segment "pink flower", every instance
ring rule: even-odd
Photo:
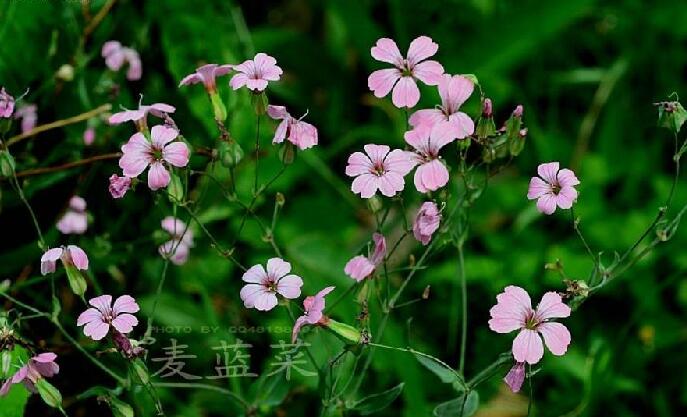
[[[127,177],[121,177],[113,173],[109,179],[110,184],[108,188],[110,193],[113,198],[118,199],[123,197],[129,189],[131,185],[131,178]]]
[[[413,231],[414,237],[424,245],[426,246],[431,240],[433,234],[438,230],[442,217],[437,205],[433,202],[424,202],[420,208],[415,218],[413,225]]]
[[[33,393],[37,392],[35,386],[36,382],[43,377],[52,377],[59,372],[59,365],[54,362],[58,355],[51,352],[45,352],[37,355],[31,358],[26,365],[22,366],[12,377],[6,380],[0,389],[0,397],[4,396],[9,392],[11,385],[16,384],[23,383],[28,390]]]
[[[193,233],[182,220],[169,216],[162,220],[161,225],[162,229],[169,233],[171,239],[158,247],[158,251],[163,258],[169,257],[170,261],[177,265],[182,265],[187,261],[190,249],[194,245],[193,240]]]
[[[410,115],[409,122],[411,126],[416,127],[422,124],[428,124],[433,126],[437,123],[446,123],[450,128],[452,138],[463,139],[473,134],[475,128],[473,120],[466,114],[459,111],[460,106],[467,100],[472,93],[474,88],[474,83],[467,78],[459,75],[452,76],[444,73],[438,85],[438,88],[442,103],[440,107],[433,109],[419,110]]]
[[[247,60],[238,65],[234,66],[234,70],[240,73],[234,75],[230,81],[230,86],[235,90],[241,87],[246,86],[249,90],[261,92],[266,89],[269,81],[278,81],[283,72],[281,68],[276,65],[276,59],[271,56],[264,53],[258,53],[253,60]]]
[[[138,319],[130,313],[135,313],[139,311],[139,307],[134,298],[128,295],[123,295],[117,298],[112,306],[112,295],[103,295],[89,300],[89,303],[92,307],[81,313],[77,320],[77,326],[84,326],[84,334],[92,339],[96,341],[103,339],[108,333],[111,325],[118,333],[126,334],[132,331],[134,326],[138,325]]]
[[[240,290],[240,297],[243,301],[246,308],[255,308],[261,311],[269,311],[278,304],[277,293],[288,299],[298,298],[300,296],[303,283],[302,279],[297,275],[289,274],[291,270],[291,264],[279,258],[270,258],[267,263],[267,271],[260,265],[256,265],[247,270],[242,276],[242,280],[248,283]]]
[[[419,100],[421,94],[414,80],[418,79],[428,85],[437,85],[440,81],[445,69],[436,61],[426,59],[436,54],[439,45],[426,36],[420,36],[412,41],[408,50],[407,59],[402,56],[397,45],[392,39],[384,38],[379,39],[375,46],[371,48],[371,56],[378,61],[389,63],[395,66],[395,68],[386,69],[374,71],[368,78],[368,86],[377,98],[385,97],[393,88],[392,101],[397,108],[415,106]]]
[[[92,145],[95,139],[95,130],[93,127],[89,127],[84,131],[83,138],[84,145],[88,146]]]
[[[375,245],[373,253],[368,257],[361,255],[356,256],[349,261],[344,268],[344,272],[349,276],[359,282],[371,275],[379,264],[383,261],[386,254],[386,242],[384,236],[376,232],[373,236],[373,240]]]
[[[166,187],[170,180],[170,175],[165,165],[168,164],[179,168],[187,165],[189,160],[189,150],[186,144],[182,142],[172,142],[178,135],[178,131],[165,125],[156,125],[151,130],[151,142],[149,142],[143,134],[138,132],[131,136],[130,140],[121,147],[123,154],[119,161],[119,165],[126,177],[137,177],[150,165],[148,173],[148,185],[151,190],[156,190]]]
[[[86,201],[82,198],[78,196],[73,196],[70,200],[68,209],[60,219],[56,226],[59,231],[64,234],[83,234],[87,228],[87,224]]]
[[[286,139],[302,150],[310,148],[318,143],[318,131],[314,126],[299,119],[294,118],[289,114],[284,106],[280,106],[268,105],[267,109],[267,113],[273,120],[282,120],[278,126],[272,143],[281,143]]]
[[[433,126],[425,124],[421,124],[412,130],[405,133],[404,137],[406,142],[415,149],[415,160],[419,165],[414,174],[414,183],[418,192],[425,193],[429,191],[434,191],[446,185],[449,179],[449,174],[446,167],[439,157],[439,151],[446,145],[454,140],[452,129],[449,125],[440,123]]]
[[[537,209],[542,213],[549,215],[555,212],[557,206],[563,209],[570,209],[577,198],[578,193],[574,186],[581,184],[572,170],[566,169],[559,169],[559,162],[551,162],[538,165],[538,171],[539,177],[532,177],[529,186],[527,197],[529,200],[537,199]]]
[[[129,66],[126,76],[129,81],[140,80],[142,73],[142,68],[140,56],[137,51],[132,48],[124,47],[119,41],[108,41],[103,45],[101,53],[102,56],[105,60],[107,67],[114,71],[119,71],[126,62]]]
[[[74,266],[80,270],[84,270],[88,269],[89,261],[87,255],[80,247],[73,245],[67,245],[69,246],[49,249],[41,256],[41,271],[42,275],[55,272],[57,260],[61,260],[64,266]]]
[[[360,194],[362,198],[371,198],[379,189],[383,195],[390,197],[404,189],[404,176],[408,174],[415,165],[413,154],[402,150],[394,150],[390,152],[390,146],[369,144],[364,146],[365,154],[361,152],[356,152],[349,156],[345,174],[352,177],[356,177],[353,181],[351,189],[355,194]]]
[[[0,90],[0,118],[9,118],[13,115],[15,105],[15,101],[14,97],[7,93],[3,86]]]
[[[319,324],[326,322],[327,318],[322,314],[325,307],[325,296],[335,289],[335,287],[331,286],[325,288],[317,293],[315,296],[308,296],[303,300],[304,312],[295,322],[292,332],[292,343],[295,343],[298,335],[303,325],[308,324],[312,325]]]
[[[490,329],[498,333],[508,333],[519,329],[519,333],[513,341],[512,349],[513,355],[517,362],[537,363],[542,358],[544,351],[541,337],[543,337],[545,344],[554,355],[564,355],[571,340],[571,336],[568,330],[563,324],[549,321],[554,318],[564,318],[569,316],[571,312],[570,307],[563,303],[560,295],[555,292],[549,292],[545,293],[536,309],[532,310],[530,297],[524,289],[516,286],[507,286],[504,291],[497,296],[497,304],[491,308],[489,324]]]
[[[208,64],[197,68],[195,72],[184,77],[180,82],[179,87],[198,83],[203,83],[208,93],[216,91],[216,77],[226,75],[232,70],[234,66],[229,64],[225,65]]]
[[[159,118],[167,119],[169,113],[174,113],[176,109],[172,106],[164,103],[155,103],[151,105],[143,105],[139,104],[139,108],[136,110],[127,110],[113,114],[107,121],[111,124],[119,124],[129,121],[137,123],[146,119],[148,113],[149,113]]]
[[[18,107],[14,115],[14,119],[21,119],[21,125],[22,133],[25,133],[31,130],[36,126],[37,120],[37,106],[34,104],[26,104]]]
[[[524,362],[516,362],[514,366],[510,370],[505,377],[504,380],[511,390],[511,391],[515,393],[519,392],[521,388],[525,378],[525,366]]]

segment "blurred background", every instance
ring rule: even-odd
[[[656,103],[674,92],[686,96],[687,4],[678,2],[568,0],[561,2],[476,0],[466,1],[207,1],[167,0],[160,2],[116,1],[102,22],[87,34],[87,23],[107,2],[11,0],[0,3],[0,84],[17,97],[28,89],[25,101],[36,104],[39,125],[81,113],[106,103],[134,109],[142,93],[144,103],[165,102],[178,108],[172,118],[195,147],[212,147],[217,136],[208,99],[201,86],[177,88],[179,80],[203,63],[238,63],[263,51],[275,57],[285,74],[267,90],[271,104],[285,104],[297,118],[308,111],[307,120],[319,128],[320,146],[302,153],[259,203],[258,213],[271,220],[276,190],[287,196],[274,236],[296,272],[305,279],[304,294],[312,294],[327,285],[335,285],[334,300],[353,284],[343,273],[344,264],[365,244],[376,226],[363,201],[350,192],[350,180],[343,174],[347,157],[368,142],[403,146],[404,114],[387,99],[375,99],[366,87],[368,74],[386,66],[370,58],[370,48],[381,36],[395,39],[403,53],[414,37],[426,34],[440,45],[436,58],[449,73],[477,75],[485,95],[493,100],[497,123],[506,119],[517,104],[523,104],[529,135],[524,153],[494,179],[473,209],[465,259],[470,303],[466,373],[469,378],[509,348],[513,337],[493,334],[486,324],[497,293],[510,284],[526,287],[535,302],[544,291],[563,290],[559,274],[543,267],[559,259],[569,277],[585,280],[592,266],[573,230],[569,211],[542,217],[525,197],[529,180],[540,162],[556,161],[575,170],[582,183],[575,213],[592,248],[607,254],[607,261],[630,246],[654,218],[671,185],[673,138],[668,130],[656,128]],[[564,358],[546,354],[533,383],[537,416],[678,416],[687,409],[687,327],[686,234],[683,230],[582,306],[566,323],[574,339]],[[79,243],[90,255],[90,291],[134,295],[148,312],[164,261],[157,254],[161,218],[172,213],[165,198],[140,188],[119,201],[110,199],[106,178],[119,171],[115,160],[24,179],[24,188],[51,245]],[[190,326],[192,332],[160,331],[150,356],[161,356],[171,337],[187,345],[193,356],[183,371],[212,374],[218,342],[237,337],[251,344],[251,370],[260,373],[270,368],[270,345],[287,338],[284,332],[251,332],[250,326],[289,327],[291,322],[281,308],[265,314],[244,309],[238,296],[241,273],[212,249],[195,225],[196,245],[187,264],[170,269],[155,319],[161,326]],[[414,347],[458,365],[457,253],[449,244],[432,256],[431,267],[419,273],[404,296],[411,300],[431,284],[430,299],[396,311],[384,336],[384,344]],[[30,219],[10,185],[3,181],[0,220],[0,279],[10,279],[15,296],[47,310],[50,305],[49,284],[40,278],[38,249]],[[406,382],[401,397],[379,415],[426,416],[438,403],[451,399],[451,389],[406,354],[386,352],[376,355],[363,386],[369,394]],[[12,148],[18,171],[60,164],[118,150],[134,131],[129,125],[111,127],[95,119],[96,141],[90,148],[82,145],[86,122],[43,133]],[[92,398],[76,402],[76,396],[94,385],[112,386],[113,381],[89,364],[48,322],[33,321],[21,328],[22,336],[58,353],[61,373],[52,380],[66,398],[70,415],[83,416],[108,411]],[[159,390],[168,416],[225,416],[237,413],[223,395],[208,390]],[[242,210],[227,203],[216,187],[206,186],[200,217],[227,248],[235,240]],[[255,118],[247,92],[231,92],[227,76],[217,81],[230,113],[229,132],[249,153],[255,136]],[[316,379],[295,374],[281,405],[265,405],[265,415],[312,415],[320,408]],[[480,387],[480,416],[525,416],[528,395],[509,393],[498,375]],[[99,53],[103,43],[113,39],[140,51],[144,77],[135,83],[107,70]],[[86,198],[91,219],[87,233],[79,238],[61,236],[53,226],[74,193]],[[237,256],[245,266],[263,262],[274,254],[251,219],[237,242]],[[261,178],[268,179],[281,167],[276,150],[270,144],[275,124],[269,121],[260,132],[265,152]],[[73,324],[83,305],[69,291],[65,281],[61,283],[62,321],[73,336],[82,334]],[[339,304],[331,315],[352,324],[360,308],[351,300]],[[333,341],[314,331],[309,340],[318,358],[326,358]],[[142,415],[151,415],[150,402],[144,391],[123,397]],[[396,258],[400,267],[422,247],[408,240]],[[238,185],[247,200],[253,176],[248,160]],[[438,103],[436,89],[422,86],[421,109]],[[32,397],[25,415],[48,415],[45,406]],[[464,108],[472,117],[479,116],[479,95],[475,92]],[[684,181],[679,181],[674,203],[680,207],[687,201]],[[411,211],[421,203],[412,186],[404,191]],[[394,211],[387,234],[397,236],[401,217]],[[196,154],[191,165],[200,170],[208,160]],[[201,334],[200,326],[221,326],[219,333]],[[116,369],[122,364],[113,354],[102,359]],[[249,392],[250,380],[227,385]],[[70,78],[58,72],[66,63],[74,71]],[[94,352],[100,346],[81,337],[83,344]],[[0,416],[16,415],[3,406]],[[144,320],[133,335],[142,336]],[[248,326],[237,333],[229,326]]]

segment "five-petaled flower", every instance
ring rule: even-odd
[[[581,183],[571,169],[559,169],[559,162],[551,162],[538,165],[538,171],[539,177],[531,177],[527,198],[531,200],[537,198],[537,209],[542,213],[549,215],[555,212],[557,206],[563,209],[570,209],[577,198],[579,192],[573,187]]]
[[[391,197],[404,188],[404,176],[408,174],[415,165],[414,157],[412,153],[397,149],[392,151],[387,145],[368,144],[364,146],[365,153],[357,152],[350,155],[346,169],[346,174],[354,178],[351,189],[354,193],[360,194],[362,198],[370,198],[375,195],[378,189],[386,197]]]
[[[139,128],[139,130],[146,126],[146,118],[149,113],[159,118],[166,120],[170,117],[167,115],[176,111],[175,107],[164,103],[154,103],[150,105],[144,105],[140,104],[137,110],[126,110],[111,115],[107,121],[111,124],[120,124],[129,121],[133,121]]]
[[[436,61],[426,59],[436,54],[439,45],[426,36],[421,36],[411,41],[406,58],[402,56],[397,45],[392,39],[386,38],[379,39],[375,46],[371,48],[371,55],[376,60],[392,64],[396,68],[384,69],[375,71],[368,77],[368,86],[377,98],[385,97],[393,88],[392,97],[392,102],[398,108],[415,106],[420,99],[420,92],[416,83],[416,78],[428,85],[438,85],[444,72],[443,66]]]
[[[202,83],[208,93],[212,93],[216,91],[216,77],[225,75],[232,71],[234,66],[229,64],[222,65],[214,64],[206,64],[196,69],[196,71],[183,78],[179,84],[179,87],[198,83]]]
[[[69,206],[63,216],[61,217],[56,226],[59,231],[64,234],[82,234],[87,230],[88,217],[86,210],[86,202],[82,197],[74,196],[69,201]]]
[[[41,256],[41,271],[42,275],[55,272],[57,260],[61,260],[64,266],[73,266],[80,270],[88,270],[89,261],[87,255],[80,247],[73,245],[67,245],[69,246],[49,249]]]
[[[164,125],[156,125],[151,130],[151,142],[140,132],[135,133],[126,144],[121,147],[123,154],[119,161],[119,165],[125,176],[133,178],[138,176],[150,165],[148,173],[148,185],[151,190],[156,190],[166,187],[170,181],[170,174],[166,168],[166,164],[181,168],[187,165],[189,160],[189,150],[186,144],[182,142],[172,142],[178,135],[178,130]]]
[[[267,109],[267,113],[273,120],[281,120],[275,132],[273,143],[282,143],[285,139],[292,143],[302,150],[307,149],[318,144],[318,131],[313,125],[291,116],[284,106],[280,106],[268,105]]]
[[[441,213],[436,203],[429,201],[423,203],[418,211],[413,224],[413,232],[415,239],[419,241],[424,245],[428,245],[432,238],[432,235],[438,230],[442,217]]]
[[[504,291],[497,296],[497,304],[491,308],[489,324],[490,329],[498,333],[508,333],[519,329],[519,332],[512,344],[512,352],[516,361],[534,364],[540,361],[544,353],[542,341],[542,336],[546,345],[553,354],[559,356],[565,354],[571,341],[571,336],[568,330],[563,324],[551,321],[551,319],[568,317],[571,312],[570,307],[563,303],[560,295],[555,292],[548,292],[544,294],[536,309],[532,309],[530,297],[524,289],[516,286],[507,286]]]
[[[242,276],[242,280],[248,283],[240,290],[240,297],[243,301],[246,308],[254,308],[261,311],[269,311],[278,304],[277,293],[288,299],[298,298],[301,293],[301,288],[303,284],[302,278],[291,273],[291,264],[279,258],[270,258],[267,263],[267,270],[261,265],[256,265],[248,269]]]
[[[134,298],[128,295],[123,295],[117,298],[112,306],[112,295],[103,295],[89,300],[89,304],[93,306],[81,313],[77,320],[77,326],[84,326],[84,334],[92,339],[97,341],[103,339],[108,333],[111,326],[118,332],[122,334],[126,334],[132,331],[134,326],[138,325],[138,320],[132,313],[139,312],[139,307]]]
[[[303,302],[304,314],[297,318],[292,331],[292,343],[295,343],[299,333],[303,325],[308,324],[313,325],[326,323],[327,319],[323,314],[323,311],[325,307],[325,296],[335,289],[335,287],[329,286],[320,291],[315,295],[306,297]]]
[[[250,90],[256,92],[264,91],[267,87],[269,81],[278,81],[283,72],[281,68],[276,65],[277,60],[273,57],[264,53],[259,53],[251,60],[247,60],[238,65],[234,66],[234,70],[238,72],[230,79],[230,86],[235,90],[241,87],[245,86]]]
[[[102,57],[105,58],[105,62],[108,68],[114,71],[119,71],[126,62],[129,66],[126,76],[128,80],[133,81],[140,79],[142,74],[142,68],[140,56],[138,52],[132,48],[123,46],[119,41],[108,41],[103,44],[101,52]]]
[[[361,255],[356,256],[347,262],[345,266],[344,271],[347,275],[359,282],[371,275],[379,264],[383,261],[386,254],[386,241],[383,235],[379,233],[373,233],[374,248],[372,254],[368,257]]]
[[[446,185],[449,180],[449,173],[445,165],[438,156],[441,148],[454,140],[451,127],[447,124],[440,123],[433,126],[426,124],[422,124],[404,134],[405,141],[415,149],[415,162],[419,165],[414,174],[414,183],[417,190],[422,193],[430,191],[434,191]]]
[[[445,123],[449,126],[452,138],[459,139],[463,139],[473,134],[475,128],[473,120],[464,112],[459,111],[461,105],[469,98],[473,91],[474,87],[473,82],[464,76],[444,74],[438,84],[438,88],[442,104],[438,108],[418,110],[411,115],[409,119],[409,124],[414,127],[424,124],[432,126],[438,123]]]
[[[59,372],[59,366],[55,361],[57,354],[50,352],[44,352],[33,357],[10,378],[5,381],[0,389],[0,397],[5,396],[9,391],[12,385],[22,383],[30,392],[35,393],[37,392],[35,385],[41,378],[53,376]]]
[[[161,228],[169,234],[171,239],[159,246],[158,250],[161,256],[166,258],[169,257],[170,261],[177,265],[182,265],[187,261],[190,249],[194,245],[193,240],[193,233],[183,221],[172,216],[168,216],[163,219],[161,223]]]

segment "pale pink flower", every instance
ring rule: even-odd
[[[14,97],[7,93],[3,86],[0,90],[0,118],[9,118],[13,115],[15,105],[15,101]]]
[[[404,188],[404,176],[408,174],[416,164],[412,153],[397,149],[390,152],[389,146],[383,145],[368,144],[364,146],[365,153],[355,152],[349,156],[345,174],[351,177],[356,177],[353,181],[351,189],[355,194],[360,194],[362,198],[370,198],[375,195],[378,189],[384,195],[389,197],[393,196]]]
[[[525,378],[525,366],[524,362],[516,362],[504,378],[504,382],[508,385],[512,392],[516,393],[520,391]]]
[[[571,336],[568,330],[563,324],[551,321],[551,319],[568,317],[571,312],[570,307],[563,303],[560,295],[555,292],[549,292],[545,293],[536,309],[532,309],[530,297],[524,289],[516,286],[507,286],[504,291],[497,296],[497,304],[491,308],[489,324],[490,329],[498,333],[508,333],[519,329],[519,333],[513,341],[512,350],[513,356],[517,362],[526,362],[530,364],[534,364],[540,361],[544,353],[542,339],[552,353],[559,356],[565,354],[571,341]]]
[[[167,120],[169,114],[175,112],[175,107],[164,103],[154,103],[151,105],[145,105],[139,104],[139,108],[135,110],[126,110],[114,114],[109,117],[108,122],[111,124],[120,124],[129,121],[136,123],[144,121],[149,113],[159,118]]]
[[[0,397],[7,395],[12,385],[22,383],[30,392],[35,393],[37,392],[35,385],[39,379],[46,377],[51,377],[59,373],[59,366],[55,361],[57,355],[51,352],[45,352],[30,358],[26,365],[22,366],[13,376],[5,381],[0,389]]]
[[[344,268],[344,272],[349,276],[359,282],[371,275],[379,264],[383,261],[386,254],[386,241],[383,235],[379,233],[373,234],[374,248],[372,254],[368,257],[361,255],[356,256],[349,261]]]
[[[131,187],[131,178],[127,177],[121,177],[113,173],[109,179],[110,184],[108,189],[112,197],[116,199],[122,198]]]
[[[409,122],[411,126],[416,127],[422,124],[427,124],[432,126],[438,123],[446,123],[449,127],[453,139],[463,139],[473,134],[475,128],[473,120],[463,112],[459,111],[461,105],[469,98],[473,91],[474,85],[472,81],[465,77],[458,75],[452,76],[448,74],[444,74],[438,84],[438,88],[442,103],[438,108],[419,110],[410,115]]]
[[[294,299],[300,296],[303,283],[301,277],[293,274],[289,274],[291,270],[291,264],[279,258],[270,258],[267,263],[267,270],[261,265],[256,265],[247,270],[242,276],[242,280],[248,283],[240,290],[240,297],[243,301],[246,308],[254,308],[261,311],[269,311],[278,304],[277,293],[288,299]]]
[[[210,64],[206,64],[196,69],[195,72],[188,75],[181,80],[179,87],[198,83],[202,83],[209,94],[216,91],[216,77],[225,75],[232,71],[234,66],[228,64],[224,65]]]
[[[87,221],[88,217],[86,211],[86,202],[82,197],[74,196],[70,200],[68,209],[60,219],[56,226],[59,231],[64,234],[83,234],[87,228]]]
[[[372,57],[378,61],[389,63],[395,66],[395,68],[386,69],[374,71],[368,78],[368,87],[378,99],[384,97],[392,91],[392,102],[398,108],[415,106],[419,100],[420,92],[415,81],[418,79],[428,85],[438,85],[444,72],[443,66],[436,61],[426,59],[436,54],[439,45],[426,36],[421,36],[411,41],[406,58],[402,56],[397,45],[391,38],[380,38],[371,50]]]
[[[323,314],[325,307],[325,296],[335,289],[335,287],[331,286],[325,288],[317,293],[315,296],[309,296],[305,298],[303,302],[304,314],[297,318],[292,331],[292,343],[295,343],[298,335],[303,325],[308,324],[312,325],[325,323],[328,319]]]
[[[440,210],[434,202],[424,202],[420,208],[415,218],[413,225],[413,231],[414,237],[424,245],[426,246],[431,240],[433,234],[438,230],[442,217]]]
[[[55,272],[57,260],[61,260],[64,266],[74,266],[80,270],[88,270],[89,261],[87,255],[80,247],[73,245],[67,245],[69,246],[49,249],[41,256],[41,271],[42,275]]]
[[[162,229],[169,233],[171,239],[158,247],[158,251],[163,258],[169,257],[170,261],[177,265],[182,265],[187,261],[190,249],[194,246],[193,239],[193,233],[182,220],[175,218],[171,216],[167,216],[162,220],[161,225]]]
[[[164,125],[156,125],[151,130],[151,142],[140,132],[135,133],[126,144],[121,147],[123,154],[119,161],[119,165],[122,169],[124,176],[132,178],[138,176],[150,165],[148,173],[148,185],[151,190],[156,190],[166,187],[170,180],[170,174],[167,169],[166,164],[181,168],[187,165],[189,160],[189,150],[186,144],[180,141],[172,142],[178,135],[178,130]]]
[[[313,125],[293,117],[289,114],[284,106],[280,106],[268,105],[267,109],[267,113],[272,119],[281,121],[277,128],[273,139],[273,143],[282,143],[285,139],[292,143],[302,150],[310,148],[318,144],[318,131]]]
[[[415,149],[415,161],[419,165],[414,174],[414,183],[417,190],[422,193],[430,191],[434,191],[446,185],[449,180],[449,174],[445,165],[439,156],[440,149],[454,140],[451,127],[446,124],[441,124],[432,125],[422,124],[409,131],[404,134],[405,141]]]
[[[20,106],[19,106],[14,114],[14,119],[21,119],[21,128],[23,134],[31,130],[36,126],[37,120],[37,106],[34,104],[25,104]]]
[[[88,146],[92,145],[95,139],[95,130],[93,127],[89,127],[84,131],[83,138],[84,145]]]
[[[241,87],[246,86],[249,90],[258,92],[263,91],[267,88],[269,81],[278,81],[283,72],[281,68],[276,65],[277,60],[273,57],[264,53],[258,53],[253,60],[247,60],[233,68],[238,73],[233,76],[230,81],[230,86],[235,90]]]
[[[132,48],[124,47],[119,41],[108,41],[103,45],[101,53],[102,56],[105,60],[107,67],[114,71],[119,71],[127,63],[129,67],[126,76],[128,80],[132,81],[141,79],[142,73],[142,68],[140,56],[138,52]]]
[[[538,171],[539,177],[532,177],[529,186],[527,197],[529,200],[537,199],[537,209],[542,213],[549,215],[555,212],[557,206],[563,209],[570,209],[577,198],[578,193],[574,186],[581,184],[572,170],[566,169],[559,169],[559,162],[551,162],[538,165]]]
[[[138,324],[138,320],[132,313],[139,312],[139,307],[134,298],[128,295],[123,295],[117,298],[112,306],[112,295],[103,295],[89,300],[89,304],[93,306],[81,313],[77,320],[77,326],[84,326],[84,334],[92,339],[96,341],[103,339],[108,333],[111,325],[117,331],[122,334],[126,334],[132,331],[134,327]]]

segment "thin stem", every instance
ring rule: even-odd
[[[460,358],[459,363],[459,373],[463,375],[464,370],[467,336],[467,289],[465,269],[463,245],[461,242],[458,246],[459,270],[459,278],[461,286],[462,319],[461,330]]]
[[[597,264],[597,259],[583,235],[579,226],[579,222],[574,212],[574,207],[571,207],[570,211],[571,215],[572,222],[573,228],[584,246],[588,254],[591,258],[594,263]]]
[[[170,262],[169,256],[166,256],[164,262],[161,275],[159,280],[150,314],[149,314],[145,336],[146,339],[151,335],[155,312],[158,305],[160,296],[165,282],[169,264]]]
[[[36,168],[18,172],[15,176],[19,177],[23,177],[43,174],[56,172],[65,170],[76,167],[90,164],[94,162],[119,158],[122,154],[119,152],[99,155],[63,164],[57,166]]]
[[[259,158],[260,146],[259,137],[261,116],[259,113],[257,116],[256,128],[255,151],[255,170],[254,183],[253,192],[255,196],[258,192],[259,166]]]
[[[247,410],[250,408],[250,404],[238,395],[227,389],[209,384],[197,383],[188,383],[156,382],[151,385],[160,388],[179,388],[198,389],[202,389],[219,392],[227,395],[238,404],[242,407]]]
[[[10,146],[40,133],[53,129],[58,128],[77,123],[87,120],[105,112],[110,111],[112,107],[111,104],[104,104],[92,110],[75,116],[35,127],[29,131],[12,137],[7,140],[6,145]]]
[[[12,169],[12,178],[13,184],[22,202],[25,206],[29,213],[38,236],[39,242],[42,250],[48,249],[45,241],[40,227],[35,214],[30,204],[26,198],[22,188],[18,181],[16,172]]]

